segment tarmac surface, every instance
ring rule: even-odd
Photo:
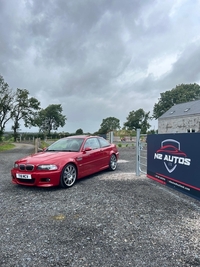
[[[30,267],[34,266],[41,267],[71,266],[78,267],[90,266],[99,267],[153,267],[200,266],[200,202],[192,198],[153,181],[142,175],[138,177],[135,174],[135,148],[119,148],[120,154],[120,159],[117,170],[113,172],[105,171],[80,180],[71,189],[51,188],[40,188],[12,185],[10,171],[15,160],[33,152],[33,145],[17,144],[15,149],[0,153],[0,214],[1,218],[0,233],[0,267]]]

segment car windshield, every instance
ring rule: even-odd
[[[48,147],[46,151],[73,151],[77,152],[79,151],[84,139],[82,138],[65,138],[57,141]]]

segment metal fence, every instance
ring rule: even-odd
[[[146,174],[147,172],[147,134],[141,134],[141,129],[137,129],[136,142],[136,174],[138,177],[141,173]]]

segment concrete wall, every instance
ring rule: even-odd
[[[158,132],[159,134],[168,133],[186,133],[189,131],[187,130],[198,132],[200,131],[200,113],[199,115],[195,115],[178,117],[166,118],[158,119]]]

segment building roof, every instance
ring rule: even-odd
[[[200,114],[200,100],[196,100],[194,101],[187,102],[185,103],[177,104],[173,106],[166,112],[161,116],[160,115],[159,119],[166,118],[183,116],[187,116],[191,115]]]

